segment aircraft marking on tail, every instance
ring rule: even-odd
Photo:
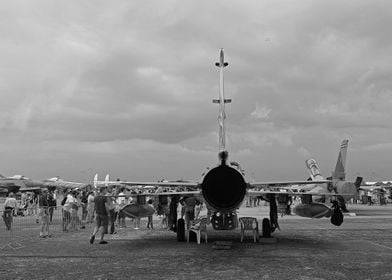
[[[337,178],[341,180],[345,180],[345,175],[346,160],[348,145],[348,140],[346,139],[342,141],[338,158],[333,176],[335,178]]]

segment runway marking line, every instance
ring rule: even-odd
[[[375,242],[367,240],[367,242],[368,242],[376,246],[384,248],[391,250],[392,250],[392,247],[384,246],[386,245],[379,244]]]

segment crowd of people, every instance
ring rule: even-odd
[[[160,220],[160,228],[172,229],[174,222],[169,220],[169,213],[172,209],[170,195],[155,196],[154,193],[164,193],[167,191],[161,188],[155,189],[135,189],[129,190],[122,186],[107,186],[97,189],[92,187],[84,189],[70,189],[60,190],[43,188],[38,192],[25,192],[20,194],[20,199],[16,200],[15,193],[9,193],[4,205],[3,217],[7,230],[11,229],[13,220],[12,219],[15,215],[30,216],[40,224],[40,231],[39,236],[42,238],[48,238],[52,236],[50,232],[50,226],[55,220],[54,213],[61,215],[61,227],[63,232],[75,231],[86,228],[86,224],[94,224],[95,228],[93,234],[94,237],[100,229],[103,241],[103,234],[116,234],[116,228],[126,228],[126,216],[121,209],[126,206],[132,204],[142,204],[149,209],[147,212],[154,213],[146,217],[147,221],[146,227],[154,230],[153,215],[157,215]],[[199,199],[192,197],[184,197],[180,200],[176,201],[173,205],[182,204],[181,217],[184,217],[187,225],[196,217],[202,204]],[[135,230],[140,228],[140,217],[134,217],[128,216]],[[143,194],[143,196],[138,196],[138,194]],[[53,211],[57,208],[57,212]]]

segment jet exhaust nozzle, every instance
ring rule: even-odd
[[[206,201],[206,203],[216,210],[220,211],[225,212],[232,210],[240,206],[245,196],[246,192],[246,183],[241,173],[235,169],[227,165],[220,165],[212,169],[207,173],[203,179],[202,186],[202,190],[203,196]]]

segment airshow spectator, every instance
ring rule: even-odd
[[[90,191],[87,198],[87,223],[92,223],[94,220],[94,208],[95,210],[94,197],[95,199],[93,191]]]
[[[195,209],[196,205],[200,205],[201,203],[201,201],[197,198],[192,196],[188,197],[187,196],[183,198],[184,209],[185,221],[188,229],[190,225],[190,221],[194,220],[195,218]]]
[[[88,196],[86,191],[82,191],[80,194],[80,201],[82,209],[82,224],[81,228],[85,228],[85,225],[87,217],[88,212],[87,209],[88,200]]]
[[[147,228],[149,228],[153,229],[153,215],[149,215],[151,216],[148,216]],[[150,199],[149,198],[147,206],[148,205],[155,213],[155,209],[153,205],[153,201],[154,200]]]
[[[10,192],[4,203],[4,207],[3,218],[6,225],[7,230],[10,230],[13,220],[14,211],[17,210],[17,202],[15,198],[14,197],[14,193],[12,192]]]
[[[106,196],[106,187],[101,187],[100,190],[100,194],[94,198],[96,217],[96,225],[94,229],[93,233],[90,239],[90,244],[93,244],[95,239],[95,235],[97,234],[100,229],[101,232],[101,237],[100,244],[107,244],[107,241],[104,240],[104,236],[105,232],[107,232],[108,223],[109,209],[108,200]]]
[[[41,193],[38,200],[39,201],[39,205],[38,216],[40,217],[41,221],[41,227],[40,236],[41,238],[52,237],[49,233],[49,212],[48,207],[49,209],[49,204],[47,199],[48,193],[48,189],[45,188],[41,190]]]
[[[115,230],[116,210],[116,201],[114,197],[108,197],[109,215],[110,234],[116,234],[117,232]],[[114,188],[112,189],[112,193],[109,193],[109,195],[116,195],[116,192]]]
[[[68,201],[70,200],[72,196],[67,189],[64,194],[64,197],[62,203],[63,207],[62,211],[63,215],[63,231],[68,231],[68,227],[70,223],[71,217],[71,203]]]
[[[47,201],[48,199],[49,209],[49,223],[51,224],[52,222],[54,209],[55,209],[57,205],[56,196],[56,195],[52,189],[50,192],[49,190]]]
[[[124,190],[123,186],[120,190],[119,197],[117,198],[118,212],[118,224],[120,228],[125,227],[126,227],[125,220],[126,216],[120,211],[126,204],[126,199],[124,196]]]

